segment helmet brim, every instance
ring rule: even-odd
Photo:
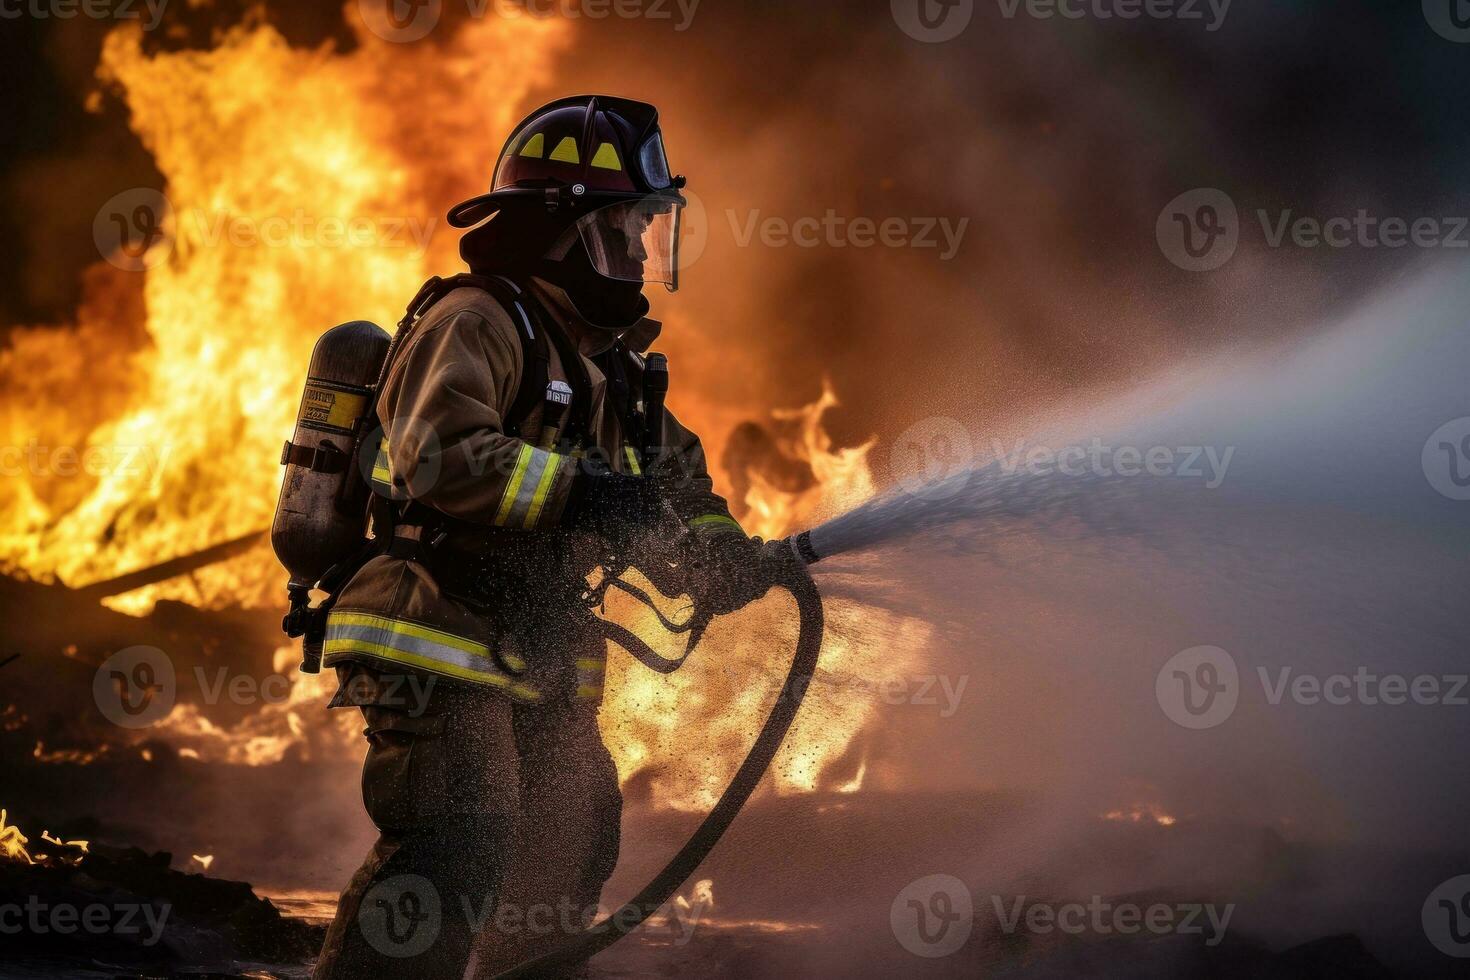
[[[512,200],[528,201],[533,200],[546,201],[548,193],[565,192],[565,188],[551,188],[538,187],[506,189],[490,192],[467,200],[451,208],[447,217],[448,223],[454,228],[468,228],[478,224],[506,206]],[[583,209],[599,207],[625,200],[663,200],[682,205],[687,204],[687,199],[678,191],[677,186],[652,192],[620,192],[594,191],[573,199],[573,206]]]
[[[501,209],[504,203],[502,199],[498,198],[491,192],[464,201],[451,208],[447,216],[448,223],[454,228],[467,228],[477,225]]]

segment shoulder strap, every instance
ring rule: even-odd
[[[590,442],[591,417],[591,382],[579,352],[550,317],[544,315],[536,303],[532,301],[526,304],[533,314],[542,334],[556,347],[561,364],[572,390],[563,436],[573,446]]]
[[[549,373],[549,349],[546,332],[537,329],[524,293],[519,286],[504,276],[485,277],[483,288],[498,300],[516,323],[522,347],[523,365],[515,397],[503,425],[506,435],[521,438],[523,423],[546,393]]]
[[[594,359],[608,379],[610,398],[620,420],[625,440],[637,452],[641,452],[644,441],[644,418],[637,408],[637,399],[632,391],[626,360],[631,354],[620,341]]]

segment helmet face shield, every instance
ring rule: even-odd
[[[663,283],[671,292],[677,289],[677,256],[681,202],[672,198],[652,196],[612,204],[590,212],[576,221],[578,232],[592,264],[600,275],[614,280]]]

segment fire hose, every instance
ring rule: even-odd
[[[802,703],[818,662],[824,633],[824,608],[807,566],[818,559],[805,532],[768,551],[771,586],[786,590],[795,600],[799,618],[799,630],[794,657],[780,693],[751,749],[722,795],[687,842],[648,884],[618,909],[551,950],[497,975],[495,980],[538,977],[549,971],[571,967],[612,946],[669,901],[714,848],[758,785],[778,751]],[[643,644],[625,630],[612,638],[621,645]],[[690,647],[699,639],[691,635]]]

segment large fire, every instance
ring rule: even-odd
[[[44,464],[64,445],[96,464],[81,474],[41,464],[0,488],[0,561],[8,573],[80,587],[262,530],[270,521],[280,471],[275,457],[289,432],[310,347],[324,327],[354,317],[390,324],[425,277],[458,269],[455,237],[436,222],[448,203],[475,192],[529,92],[548,81],[571,25],[557,20],[481,18],[432,45],[390,44],[359,26],[351,51],[292,48],[272,27],[254,20],[221,33],[212,49],[150,52],[137,28],[117,28],[105,43],[97,78],[126,102],[133,128],[164,176],[166,205],[142,211],[125,193],[119,214],[137,248],[111,259],[146,267],[131,272],[100,263],[89,276],[76,324],[17,329],[0,360],[7,396],[0,419],[5,445],[34,447]],[[651,771],[655,799],[669,806],[707,804],[743,754],[776,688],[790,644],[750,645],[741,637],[789,635],[790,605],[774,597],[713,632],[701,663],[667,679],[613,657],[604,727],[625,776]],[[756,480],[744,502],[751,532],[778,536],[872,494],[867,446],[833,451],[819,420],[835,399],[829,391],[818,404],[788,415],[789,453],[811,464],[816,485],[790,494]],[[272,763],[326,721],[323,682],[293,676],[292,696],[224,729],[183,703],[156,730],[193,757],[248,764]],[[871,699],[827,697],[817,688],[776,769],[783,790],[857,789],[867,765],[852,743],[875,709]],[[224,562],[105,600],[115,610],[143,616],[163,597],[207,608],[244,605],[274,616],[283,597],[283,574],[263,544]],[[905,639],[880,651],[885,671],[897,670],[928,634],[869,609],[837,606],[824,663],[840,677],[878,670],[880,652],[868,633]],[[275,654],[276,669],[291,673],[294,653],[285,646]],[[699,404],[683,401],[685,419],[700,428]],[[720,433],[710,433],[711,457],[717,459]],[[356,726],[337,725],[345,745]]]

